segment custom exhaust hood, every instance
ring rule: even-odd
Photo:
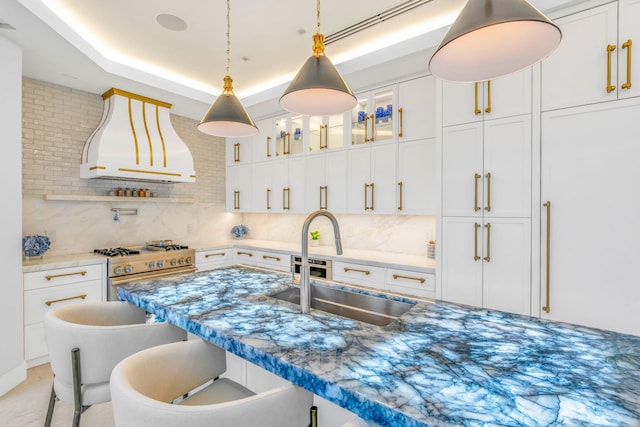
[[[80,177],[87,179],[97,178],[163,182],[171,183],[178,182],[195,182],[195,175],[193,159],[188,147],[175,131],[170,120],[170,104],[113,88],[103,94],[104,108],[101,122],[85,143],[82,155]]]

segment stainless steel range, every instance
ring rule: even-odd
[[[108,256],[108,287],[107,291],[109,300],[117,300],[117,286],[143,281],[188,273],[196,271],[195,260],[195,249],[190,249],[186,246],[175,244],[171,241],[163,240],[150,242],[145,245],[126,247],[99,249],[95,249],[94,253]]]

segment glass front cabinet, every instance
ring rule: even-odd
[[[358,103],[351,113],[351,144],[356,145],[374,142],[392,141],[394,137],[395,105],[395,89],[392,87],[385,87],[369,92],[357,95]]]

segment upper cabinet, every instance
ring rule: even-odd
[[[396,114],[395,109],[395,87],[386,87],[365,93],[357,95],[358,103],[351,113],[351,144],[356,145],[375,142],[388,142],[394,140],[395,135],[394,122]]]
[[[273,123],[275,147],[275,156],[281,156],[303,154],[305,132],[304,125],[305,123],[304,116],[291,114],[289,114],[272,119]]]
[[[435,78],[430,75],[398,83],[397,134],[399,142],[404,142],[436,137],[436,103]]]
[[[345,145],[346,134],[345,133],[345,124],[348,120],[348,113],[319,117],[317,116],[309,117],[309,152],[313,154],[321,152],[321,150],[343,148]]]
[[[443,126],[449,126],[453,125],[507,117],[531,113],[532,109],[532,76],[531,67],[519,72],[497,79],[484,82],[466,83],[443,82],[443,97],[442,104]]]
[[[250,164],[252,161],[252,146],[253,138],[226,138],[226,165],[229,166],[243,164]]]
[[[640,85],[631,83],[640,79],[640,60],[631,54],[633,48],[640,40],[640,0],[621,0],[609,3],[555,20],[562,30],[563,35],[561,44],[551,56],[542,62],[541,68],[542,78],[542,110],[548,110],[607,101],[640,95]]]
[[[246,141],[250,142],[252,153],[252,162],[257,162],[269,160],[275,157],[274,123],[272,119],[268,119],[255,122],[259,130],[257,134]]]

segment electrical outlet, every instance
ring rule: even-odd
[[[188,233],[193,233],[195,229],[194,225],[193,224],[189,224],[188,223],[187,228]]]

